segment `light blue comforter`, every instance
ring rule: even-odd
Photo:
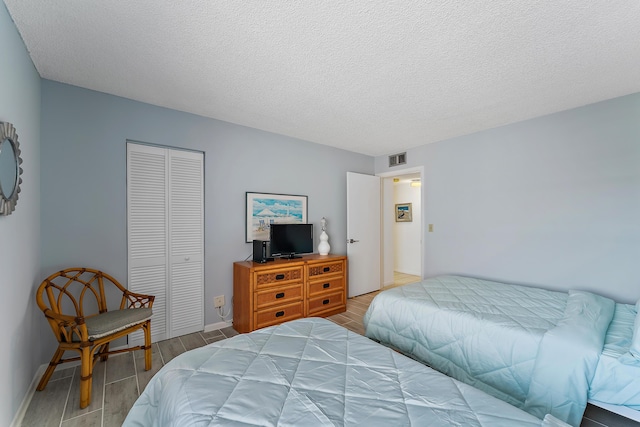
[[[637,315],[635,305],[617,303],[612,321],[608,329],[603,350],[590,387],[589,400],[597,403],[601,402],[614,405],[623,405],[640,412],[640,361],[632,356],[629,352],[633,335],[634,322]]]
[[[612,319],[615,304],[612,300],[584,292],[563,293],[457,276],[442,276],[382,292],[372,302],[364,318],[367,336],[393,347],[451,376],[481,389],[539,417],[549,412],[575,426],[579,425],[586,405],[589,384],[594,374],[609,323]]]
[[[154,376],[127,416],[124,426],[213,426],[224,425],[247,426],[467,426],[505,427],[526,426],[567,426],[554,417],[546,416],[542,420],[474,388],[444,375],[355,333],[324,319],[307,318],[237,336],[183,354],[172,360]]]

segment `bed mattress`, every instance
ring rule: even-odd
[[[526,398],[538,348],[544,334],[562,318],[568,294],[533,288],[523,287],[458,276],[443,276],[388,290],[378,295],[371,304],[364,319],[367,336],[392,346],[451,375],[484,389],[512,404],[523,405]]]
[[[381,292],[374,299],[364,317],[366,336],[388,345],[449,375],[537,415],[549,412],[574,425],[579,425],[586,404],[589,381],[593,376],[604,340],[605,333],[613,315],[614,301],[584,292],[557,292],[460,276],[441,276]]]
[[[448,426],[453,425],[476,426],[567,426],[550,415],[542,420],[470,386],[448,377],[398,353],[324,319],[306,318],[244,334],[187,352],[171,361],[154,376],[127,416],[124,426],[210,426],[215,425],[262,426]]]

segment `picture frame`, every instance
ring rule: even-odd
[[[246,242],[249,243],[255,240],[269,240],[269,228],[272,223],[284,224],[307,223],[308,205],[308,197],[303,195],[297,195],[251,192],[246,192],[245,229]]]
[[[403,203],[399,204],[395,204],[395,222],[412,222],[412,203]]]

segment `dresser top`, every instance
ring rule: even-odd
[[[346,259],[345,255],[330,254],[328,255],[311,254],[301,256],[301,258],[290,259],[280,258],[276,258],[272,261],[269,261],[264,263],[260,263],[252,261],[238,261],[233,264],[236,265],[248,268],[274,268],[299,265],[326,261],[341,260]]]

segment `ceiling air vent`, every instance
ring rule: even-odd
[[[402,153],[396,154],[389,156],[389,167],[391,167],[406,164],[406,152]]]

